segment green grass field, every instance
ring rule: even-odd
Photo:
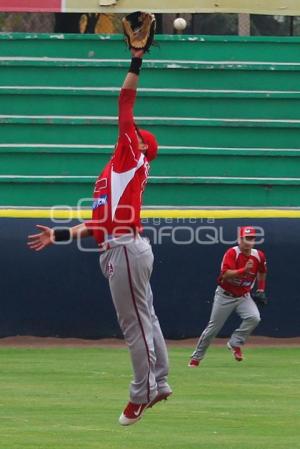
[[[1,360],[0,379],[0,449],[196,449],[300,449],[300,348],[247,348],[245,362],[236,363],[226,348],[211,347],[205,360],[198,369],[187,369],[190,348],[170,348],[171,373],[169,378],[175,394],[166,402],[161,403],[146,412],[143,419],[134,426],[123,428],[118,424],[117,419],[128,398],[128,385],[131,374],[127,349],[68,348],[30,349],[1,348],[0,353]]]

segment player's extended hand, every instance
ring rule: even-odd
[[[141,49],[145,53],[149,50],[153,42],[154,37],[156,28],[156,23],[155,16],[152,14],[138,11],[127,15],[127,16],[122,19],[123,30],[128,48],[140,51]],[[140,56],[133,56],[136,57],[142,57]]]
[[[40,251],[46,247],[54,242],[54,230],[46,226],[38,225],[36,227],[43,232],[40,232],[40,233],[28,236],[28,240],[27,244],[29,248],[36,251]]]

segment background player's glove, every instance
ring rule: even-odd
[[[263,306],[267,305],[268,301],[268,299],[264,291],[260,291],[258,290],[253,294],[251,295],[254,301],[257,305]]]
[[[122,21],[125,37],[129,49],[142,50],[146,53],[152,45],[156,27],[156,22],[155,17],[153,14],[141,12],[136,12],[131,14],[130,14],[123,18]]]

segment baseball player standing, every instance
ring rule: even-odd
[[[231,248],[226,251],[221,266],[221,270],[215,295],[211,314],[209,322],[199,339],[195,350],[189,362],[188,366],[192,368],[197,367],[203,358],[210,344],[217,335],[230,315],[235,311],[241,318],[242,322],[239,328],[235,330],[228,341],[227,346],[230,350],[237,361],[243,361],[242,347],[251,333],[260,322],[260,314],[257,305],[249,293],[257,280],[257,289],[256,294],[252,296],[259,303],[266,304],[265,290],[266,278],[266,258],[262,251],[254,249],[256,232],[253,227],[248,226],[240,228],[239,235],[239,245]]]
[[[113,156],[96,181],[94,192],[93,215],[92,220],[74,227],[65,229],[52,229],[37,225],[42,232],[29,237],[29,247],[37,251],[52,243],[85,237],[93,235],[99,245],[101,270],[108,280],[119,323],[130,352],[134,377],[130,387],[130,399],[119,419],[121,425],[132,425],[140,419],[147,408],[171,395],[172,391],[167,381],[168,369],[168,357],[167,350],[158,319],[154,310],[150,280],[153,264],[153,255],[150,243],[139,235],[142,229],[140,216],[143,192],[145,188],[150,167],[149,162],[156,157],[158,148],[155,136],[146,130],[139,129],[135,124],[133,114],[137,87],[144,51],[131,49],[132,58],[130,67],[119,96],[119,135]],[[150,16],[153,21],[152,15],[144,14],[144,18]]]

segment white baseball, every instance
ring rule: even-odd
[[[174,28],[178,31],[182,31],[186,28],[187,24],[186,20],[183,18],[176,18],[173,23]]]

